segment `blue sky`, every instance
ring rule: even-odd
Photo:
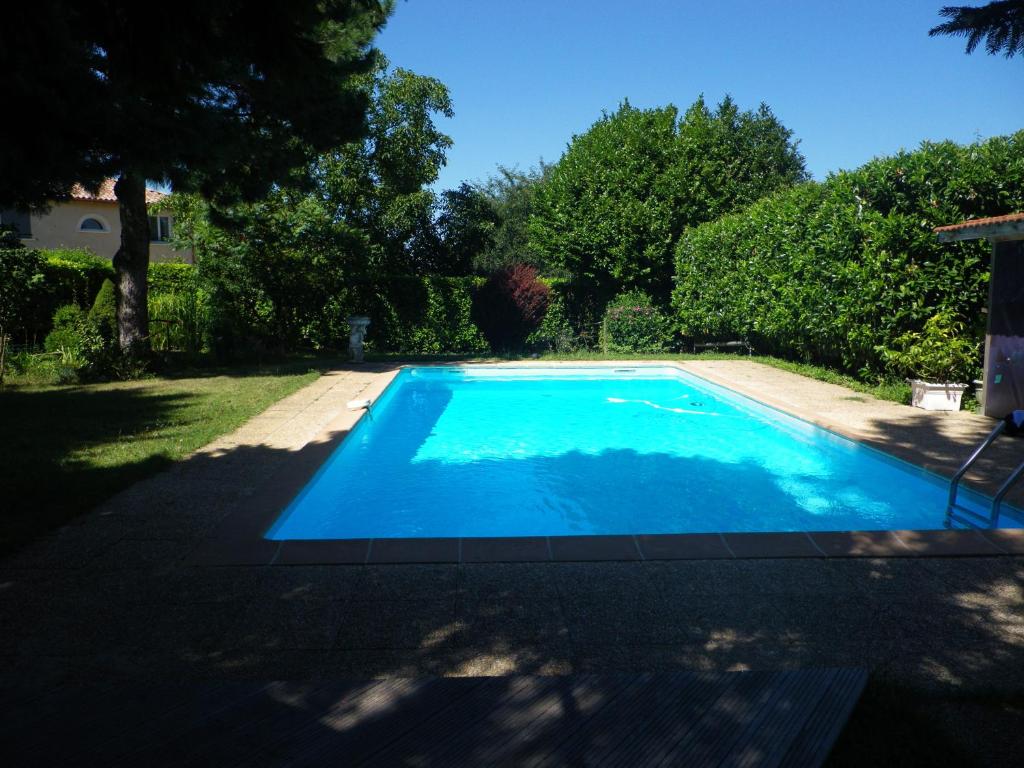
[[[713,104],[728,92],[746,110],[764,101],[795,134],[814,178],[929,140],[971,141],[1024,129],[1024,60],[990,56],[982,51],[967,56],[960,38],[929,38],[926,31],[938,22],[938,9],[951,0],[636,0],[401,0],[377,44],[394,65],[438,78],[448,86],[454,103],[455,118],[438,122],[455,141],[436,187],[442,189],[490,176],[498,164],[529,168],[539,159],[556,162],[573,134],[584,132],[606,110],[613,111],[624,98],[640,108],[674,103],[683,110],[701,93]]]

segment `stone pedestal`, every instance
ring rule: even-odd
[[[362,363],[364,359],[364,352],[363,348],[364,340],[370,322],[370,318],[365,316],[351,316],[346,319],[350,327],[350,336],[349,349],[352,355],[353,362],[358,363]]]

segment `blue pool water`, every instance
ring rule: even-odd
[[[274,540],[414,537],[460,537],[753,531],[797,531],[942,528],[948,485],[932,474],[672,368],[423,368],[404,369],[266,534]],[[980,511],[988,509],[987,499],[964,489],[960,500]],[[1000,525],[1015,525],[1004,513]]]

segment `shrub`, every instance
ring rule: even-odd
[[[580,342],[573,330],[566,307],[565,300],[560,294],[552,290],[549,297],[548,307],[539,326],[527,339],[527,347],[553,351],[564,354],[573,352],[580,346]]]
[[[191,288],[172,293],[153,292],[149,297],[150,332],[152,348],[156,351],[183,351],[193,353],[202,351],[209,326],[209,318],[207,294],[199,288]]]
[[[71,304],[58,308],[52,320],[53,330],[45,337],[44,346],[46,351],[56,356],[56,379],[58,383],[69,383],[77,381],[107,378],[133,378],[137,374],[134,369],[125,367],[115,340],[104,336],[96,322],[77,305]]]
[[[529,335],[539,327],[547,310],[550,290],[548,286],[538,280],[536,268],[525,264],[517,264],[499,270],[491,275],[478,291],[473,304],[473,317],[494,352],[522,349]]]
[[[88,315],[90,321],[105,339],[113,341],[117,338],[117,321],[116,290],[113,282],[107,278],[102,284],[96,296]]]
[[[973,319],[958,332],[972,346],[980,342],[988,288],[989,247],[983,242],[940,244],[931,229],[968,218],[1003,214],[1024,208],[1024,131],[964,147],[950,142],[923,144],[919,150],[874,160],[855,171],[838,173],[822,183],[808,183],[761,200],[740,213],[687,230],[676,250],[676,287],[672,303],[684,335],[706,338],[749,338],[759,351],[838,367],[869,381],[906,374],[906,360],[882,351],[900,351],[909,334],[920,334],[933,316]]]
[[[661,352],[666,349],[671,333],[670,324],[660,310],[653,306],[650,297],[640,291],[628,291],[616,297],[607,307],[602,326],[602,342],[606,351],[621,353],[650,352]]]
[[[892,348],[881,348],[880,353],[894,373],[935,382],[971,382],[977,374],[981,357],[979,343],[971,339],[962,321],[947,312],[939,312],[927,321],[921,332],[909,332],[896,339]]]

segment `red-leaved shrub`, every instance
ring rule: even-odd
[[[473,318],[494,352],[501,352],[521,349],[527,338],[540,324],[547,310],[549,298],[549,287],[537,279],[537,269],[527,264],[514,264],[494,272],[477,292],[473,308]]]

